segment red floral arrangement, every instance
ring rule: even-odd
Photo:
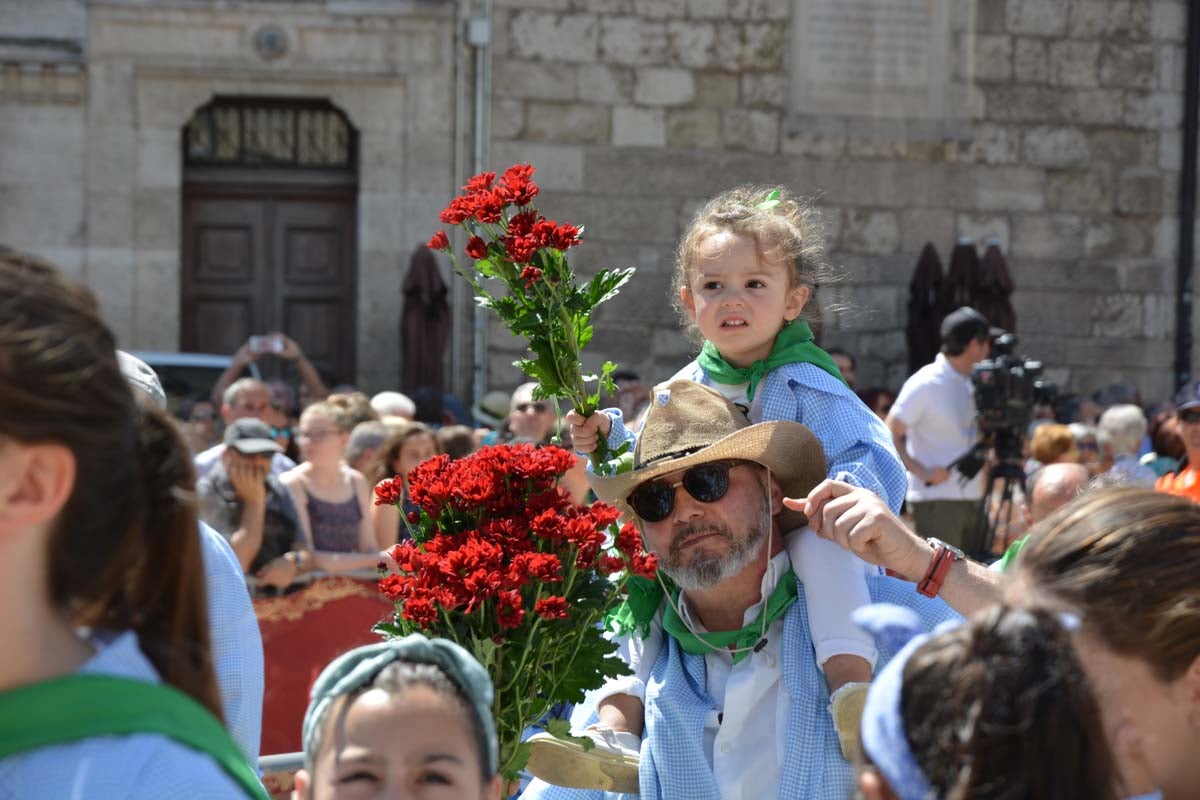
[[[597,410],[602,390],[614,395],[616,390],[611,378],[617,364],[605,361],[599,375],[584,375],[579,354],[592,337],[591,315],[600,304],[614,297],[635,270],[600,270],[586,282],[578,281],[569,266],[565,253],[581,243],[582,227],[545,218],[532,203],[540,190],[532,179],[535,167],[522,163],[509,168],[498,180],[495,172],[485,172],[471,178],[439,216],[444,223],[461,227],[468,236],[464,251],[471,260],[469,268],[456,258],[445,230],[438,230],[426,246],[449,253],[457,272],[471,284],[480,304],[495,311],[514,336],[527,338],[529,355],[515,364],[538,383],[534,398],[561,397],[585,418]],[[618,467],[608,460],[623,453],[608,453],[603,439],[591,456],[594,467],[599,474],[609,474]],[[495,295],[487,291],[485,280],[499,281],[506,290]]]
[[[521,733],[559,702],[581,702],[585,691],[600,687],[608,677],[629,673],[612,644],[602,636],[601,621],[621,598],[630,574],[654,579],[657,558],[645,552],[639,532],[630,522],[618,529],[618,510],[607,504],[576,505],[556,483],[575,464],[575,455],[560,448],[523,444],[487,447],[456,461],[443,454],[420,464],[409,474],[410,500],[421,508],[406,517],[412,537],[389,552],[399,570],[380,579],[380,590],[397,604],[395,620],[375,628],[389,637],[418,632],[450,639],[471,651],[490,673],[496,688],[494,711],[499,736],[501,771],[506,780],[515,779],[529,757],[521,743]],[[399,477],[376,486],[376,504],[400,504],[402,483]],[[554,732],[566,733],[564,722]]]

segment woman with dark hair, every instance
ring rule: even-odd
[[[862,743],[866,764],[858,780],[866,800],[921,800],[930,796],[952,800],[996,800],[1019,797],[1025,800],[1056,800],[1069,797],[1110,800],[1118,797],[1116,775],[1094,698],[1061,620],[1049,611],[993,607],[970,622],[935,635],[917,634],[877,676],[868,695],[862,722]],[[918,619],[908,627],[903,622],[907,610],[897,606],[868,606],[854,615],[879,632],[912,635],[921,630]]]
[[[138,405],[118,365],[114,339],[89,291],[64,280],[53,266],[0,249],[0,605],[0,638],[6,649],[0,664],[0,795],[20,797],[266,797],[254,772],[221,725],[221,704],[212,666],[190,456],[170,420],[160,411]]]

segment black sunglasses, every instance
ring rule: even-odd
[[[697,502],[714,503],[724,497],[729,489],[729,469],[749,462],[737,460],[704,463],[687,469],[679,481],[652,480],[639,485],[627,498],[628,503],[642,520],[649,522],[658,522],[667,518],[672,512],[675,502],[675,489],[681,485]]]
[[[549,407],[546,402],[538,401],[537,402],[527,403],[521,403],[516,406],[515,409],[518,413],[525,413],[528,409],[532,408],[535,413],[545,413]]]

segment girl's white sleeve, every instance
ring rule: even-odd
[[[872,602],[867,585],[867,576],[880,574],[879,568],[868,564],[836,543],[820,537],[809,528],[805,527],[791,532],[785,536],[785,543],[793,569],[804,588],[811,636],[819,666],[835,655],[854,655],[867,659],[873,670],[878,656],[873,637],[854,624],[850,615],[857,608]]]
[[[618,654],[632,668],[633,674],[620,676],[610,679],[593,695],[597,703],[613,695],[622,694],[633,696],[645,703],[645,685],[654,664],[661,650],[663,637],[661,613],[655,615],[646,638],[642,638],[635,634],[627,634],[612,638],[618,644]]]

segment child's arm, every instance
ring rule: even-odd
[[[878,575],[878,567],[871,566],[834,542],[821,538],[807,527],[789,533],[785,538],[785,543],[794,571],[804,587],[811,635],[818,663],[823,667],[833,656],[848,655],[865,659],[868,664],[867,681],[878,657],[873,636],[861,629],[851,621],[851,614],[856,608],[872,603],[866,582],[868,571]]]
[[[808,426],[820,442],[827,458],[827,477],[870,490],[880,496],[894,512],[899,513],[908,489],[908,476],[895,447],[893,437],[882,421],[842,384],[817,367],[805,364],[793,366],[796,370],[787,381],[796,401],[795,420]],[[773,414],[764,401],[764,419],[776,419],[785,417]]]
[[[645,685],[651,670],[661,650],[663,635],[660,618],[656,614],[646,638],[642,638],[636,634],[627,634],[616,638],[619,656],[633,669],[633,674],[609,679],[596,693],[599,723],[618,731],[625,731],[641,735],[643,727]]]

